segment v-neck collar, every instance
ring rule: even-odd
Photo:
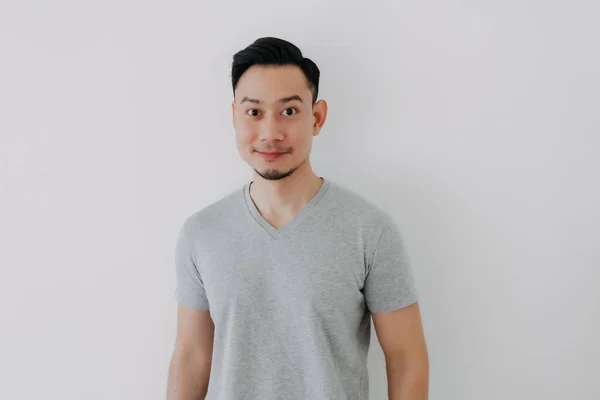
[[[283,226],[278,229],[272,225],[262,216],[250,195],[250,187],[253,182],[252,181],[245,184],[243,189],[245,201],[248,210],[253,218],[269,235],[275,239],[277,239],[282,233],[287,232],[300,222],[323,197],[326,194],[332,182],[322,176],[323,183],[317,192],[307,204],[298,211],[294,217]]]

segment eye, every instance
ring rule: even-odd
[[[297,110],[295,108],[291,107],[287,108],[281,113],[284,115],[289,116],[293,115],[297,113]]]
[[[259,115],[260,115],[260,111],[256,109],[251,109],[246,112],[246,113],[251,116],[255,117]]]

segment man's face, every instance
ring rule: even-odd
[[[312,93],[307,80],[301,69],[296,66],[262,66],[254,65],[241,76],[235,91],[235,99],[232,105],[233,121],[236,132],[236,141],[238,150],[244,161],[254,168],[259,175],[268,180],[282,179],[290,175],[307,161],[312,147],[312,138],[318,134],[325,119],[326,111],[326,103],[322,100],[312,105]]]

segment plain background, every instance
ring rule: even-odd
[[[600,254],[600,160],[598,156],[600,125],[600,7],[597,1],[473,1],[379,2],[349,4],[344,1],[260,2],[122,1],[92,2],[62,1],[1,2],[0,12],[0,399],[163,399],[175,331],[173,245],[183,218],[241,186],[253,172],[237,155],[230,112],[230,66],[232,54],[261,36],[278,36],[296,43],[322,70],[321,96],[329,102],[329,116],[321,135],[315,139],[312,160],[316,172],[359,192],[392,214],[402,230],[417,279],[431,363],[430,400],[600,399]],[[384,358],[374,335],[369,362],[372,400],[387,399]]]

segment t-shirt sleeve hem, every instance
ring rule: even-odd
[[[176,290],[175,295],[177,302],[183,305],[188,308],[205,311],[209,311],[209,306],[208,302],[197,298],[197,296],[187,295],[180,291]]]
[[[419,301],[420,297],[416,290],[407,295],[393,302],[387,302],[384,304],[370,305],[369,309],[371,313],[381,313],[395,311],[404,308],[413,304]]]

